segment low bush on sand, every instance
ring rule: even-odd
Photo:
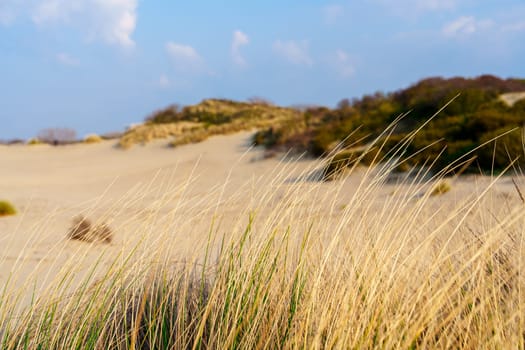
[[[3,216],[7,216],[16,215],[17,212],[14,206],[9,202],[5,200],[0,200],[0,217]]]
[[[111,230],[107,224],[93,225],[90,220],[82,216],[77,216],[79,217],[74,218],[72,225],[68,233],[68,238],[74,240],[78,240],[86,242],[98,242],[111,243],[113,234]]]
[[[28,146],[29,145],[40,145],[44,143],[37,138],[32,138],[27,141]]]
[[[433,186],[430,194],[433,196],[443,195],[444,194],[450,191],[452,188],[451,184],[448,181],[444,180],[440,180]]]
[[[98,143],[102,141],[103,140],[99,135],[95,134],[90,134],[85,137],[83,141],[88,144]]]

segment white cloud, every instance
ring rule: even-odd
[[[442,28],[442,32],[444,36],[451,37],[459,37],[471,35],[475,33],[488,28],[492,26],[493,22],[489,20],[478,20],[472,16],[463,16],[447,24]]]
[[[426,12],[430,12],[447,11],[456,9],[462,0],[369,0],[371,1],[387,7],[394,13],[402,16],[409,17]]]
[[[323,8],[323,13],[324,21],[329,24],[332,24],[336,22],[344,15],[344,9],[341,5],[337,5],[336,4],[332,5],[329,5]]]
[[[349,54],[342,50],[337,50],[333,62],[335,67],[342,78],[348,78],[352,77],[355,73],[355,67],[352,59]]]
[[[30,17],[35,24],[41,27],[51,23],[72,26],[80,29],[89,38],[93,40],[102,40],[107,43],[129,48],[135,45],[132,36],[136,28],[138,0],[2,0],[6,2],[0,8],[0,22],[12,21],[17,17]]]
[[[62,64],[68,66],[78,66],[80,63],[80,61],[76,58],[66,53],[62,52],[63,53],[58,53],[56,56],[57,61]]]
[[[162,74],[159,79],[158,82],[158,86],[162,88],[167,88],[171,86],[171,82],[168,77],[164,74]]]
[[[232,42],[231,51],[232,58],[235,63],[240,66],[245,66],[246,62],[239,49],[243,46],[248,45],[250,41],[248,36],[246,34],[239,30],[238,30],[233,33],[233,38]]]
[[[313,61],[310,57],[308,51],[308,45],[307,41],[285,41],[277,40],[273,45],[273,49],[275,53],[284,58],[291,63],[299,65],[313,66]]]
[[[165,46],[167,52],[171,59],[178,69],[183,70],[191,70],[196,71],[200,70],[204,68],[204,61],[203,59],[194,48],[188,45],[185,45],[172,42],[168,42]]]

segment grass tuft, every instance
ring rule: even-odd
[[[5,200],[0,200],[0,217],[3,216],[10,216],[18,214],[14,206],[9,202]]]
[[[444,180],[439,180],[432,188],[431,192],[431,196],[437,196],[442,195],[450,191],[452,188],[451,184],[448,181]]]
[[[103,139],[98,135],[96,134],[89,134],[91,135],[87,135],[84,139],[84,143],[89,144],[99,143],[102,142]]]
[[[37,138],[32,138],[27,141],[27,145],[39,145],[43,144],[43,142]]]
[[[69,230],[68,234],[68,238],[74,240],[78,240],[86,242],[98,242],[111,243],[113,237],[113,233],[107,224],[93,225],[90,220],[82,216],[79,216],[75,218],[74,217],[72,225]]]

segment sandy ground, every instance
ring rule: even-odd
[[[291,188],[303,186],[305,192],[311,189],[337,193],[341,197],[325,209],[325,215],[335,215],[344,209],[346,199],[352,195],[360,181],[337,182],[320,184],[307,176],[318,164],[312,160],[300,160],[264,159],[262,150],[249,149],[250,132],[214,137],[202,143],[167,149],[164,142],[158,142],[124,151],[115,147],[115,142],[107,141],[99,144],[53,147],[45,145],[29,146],[0,146],[0,198],[11,201],[19,211],[17,216],[0,218],[0,285],[22,286],[35,276],[38,281],[51,281],[55,275],[69,263],[80,261],[78,270],[87,269],[105,250],[107,258],[101,262],[106,265],[127,245],[140,239],[142,234],[155,236],[155,232],[147,232],[149,222],[171,228],[169,221],[177,222],[178,228],[173,230],[174,237],[180,242],[174,250],[177,256],[191,255],[198,245],[206,241],[206,235],[213,213],[220,212],[225,226],[245,223],[245,210],[260,199],[261,194],[270,194],[266,202],[284,201]],[[67,233],[73,217],[81,213],[95,220],[104,220],[113,228],[115,237],[111,245],[90,244],[67,240]],[[453,204],[481,190],[492,179],[481,177],[467,177],[455,181],[451,192],[434,200],[438,206],[445,202]],[[504,178],[494,187],[492,196],[497,203],[516,203],[519,199],[510,178]],[[391,198],[398,186],[393,182],[381,187],[382,199]],[[45,282],[38,282],[39,288],[46,286]],[[158,219],[165,213],[164,221]]]

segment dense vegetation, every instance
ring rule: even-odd
[[[445,79],[437,77],[423,80],[405,89],[386,94],[380,92],[357,99],[343,99],[336,108],[316,107],[301,109],[277,107],[263,100],[240,102],[213,99],[205,100],[199,104],[182,108],[175,105],[152,114],[141,127],[129,131],[121,140],[121,146],[127,147],[136,143],[143,143],[155,138],[173,137],[172,145],[201,141],[211,135],[255,128],[261,129],[254,137],[254,143],[275,150],[294,150],[316,156],[328,155],[338,145],[346,147],[345,153],[335,155],[337,161],[346,160],[342,167],[346,167],[360,156],[363,163],[367,164],[392,154],[393,149],[403,141],[409,140],[403,150],[405,156],[409,157],[403,165],[407,168],[424,164],[432,164],[433,170],[442,170],[460,157],[471,160],[466,171],[500,171],[514,161],[520,166],[524,164],[521,129],[525,121],[525,99],[516,98],[515,92],[525,92],[525,79],[501,79],[493,76],[485,75],[474,79],[460,78]],[[369,154],[361,154],[374,139],[376,145],[382,145]],[[421,128],[416,134],[412,132]]]
[[[318,156],[327,154],[338,144],[342,142],[344,146],[350,146],[360,152],[372,140],[376,139],[399,116],[409,111],[408,115],[401,119],[393,129],[390,135],[382,136],[383,141],[375,144],[385,144],[380,153],[362,159],[369,162],[374,159],[379,159],[401,141],[409,137],[410,133],[427,123],[413,138],[406,148],[406,155],[413,155],[405,164],[412,166],[437,159],[433,166],[436,170],[442,169],[453,161],[470,152],[468,158],[475,157],[467,169],[488,171],[502,169],[514,160],[523,155],[521,129],[525,121],[525,100],[520,100],[511,106],[501,98],[502,94],[519,91],[525,91],[525,80],[513,79],[504,80],[491,76],[482,76],[475,79],[455,78],[451,79],[435,78],[426,79],[406,89],[387,94],[379,93],[364,96],[360,99],[342,100],[334,110],[323,107],[306,109],[301,120],[295,122],[292,129],[289,123],[271,127],[261,131],[255,137],[255,142],[270,148],[292,148]],[[433,119],[429,121],[431,117],[449,102],[451,103]],[[494,142],[489,142],[501,134],[506,134]],[[522,156],[518,164],[524,164]],[[475,149],[487,142],[485,146]]]

